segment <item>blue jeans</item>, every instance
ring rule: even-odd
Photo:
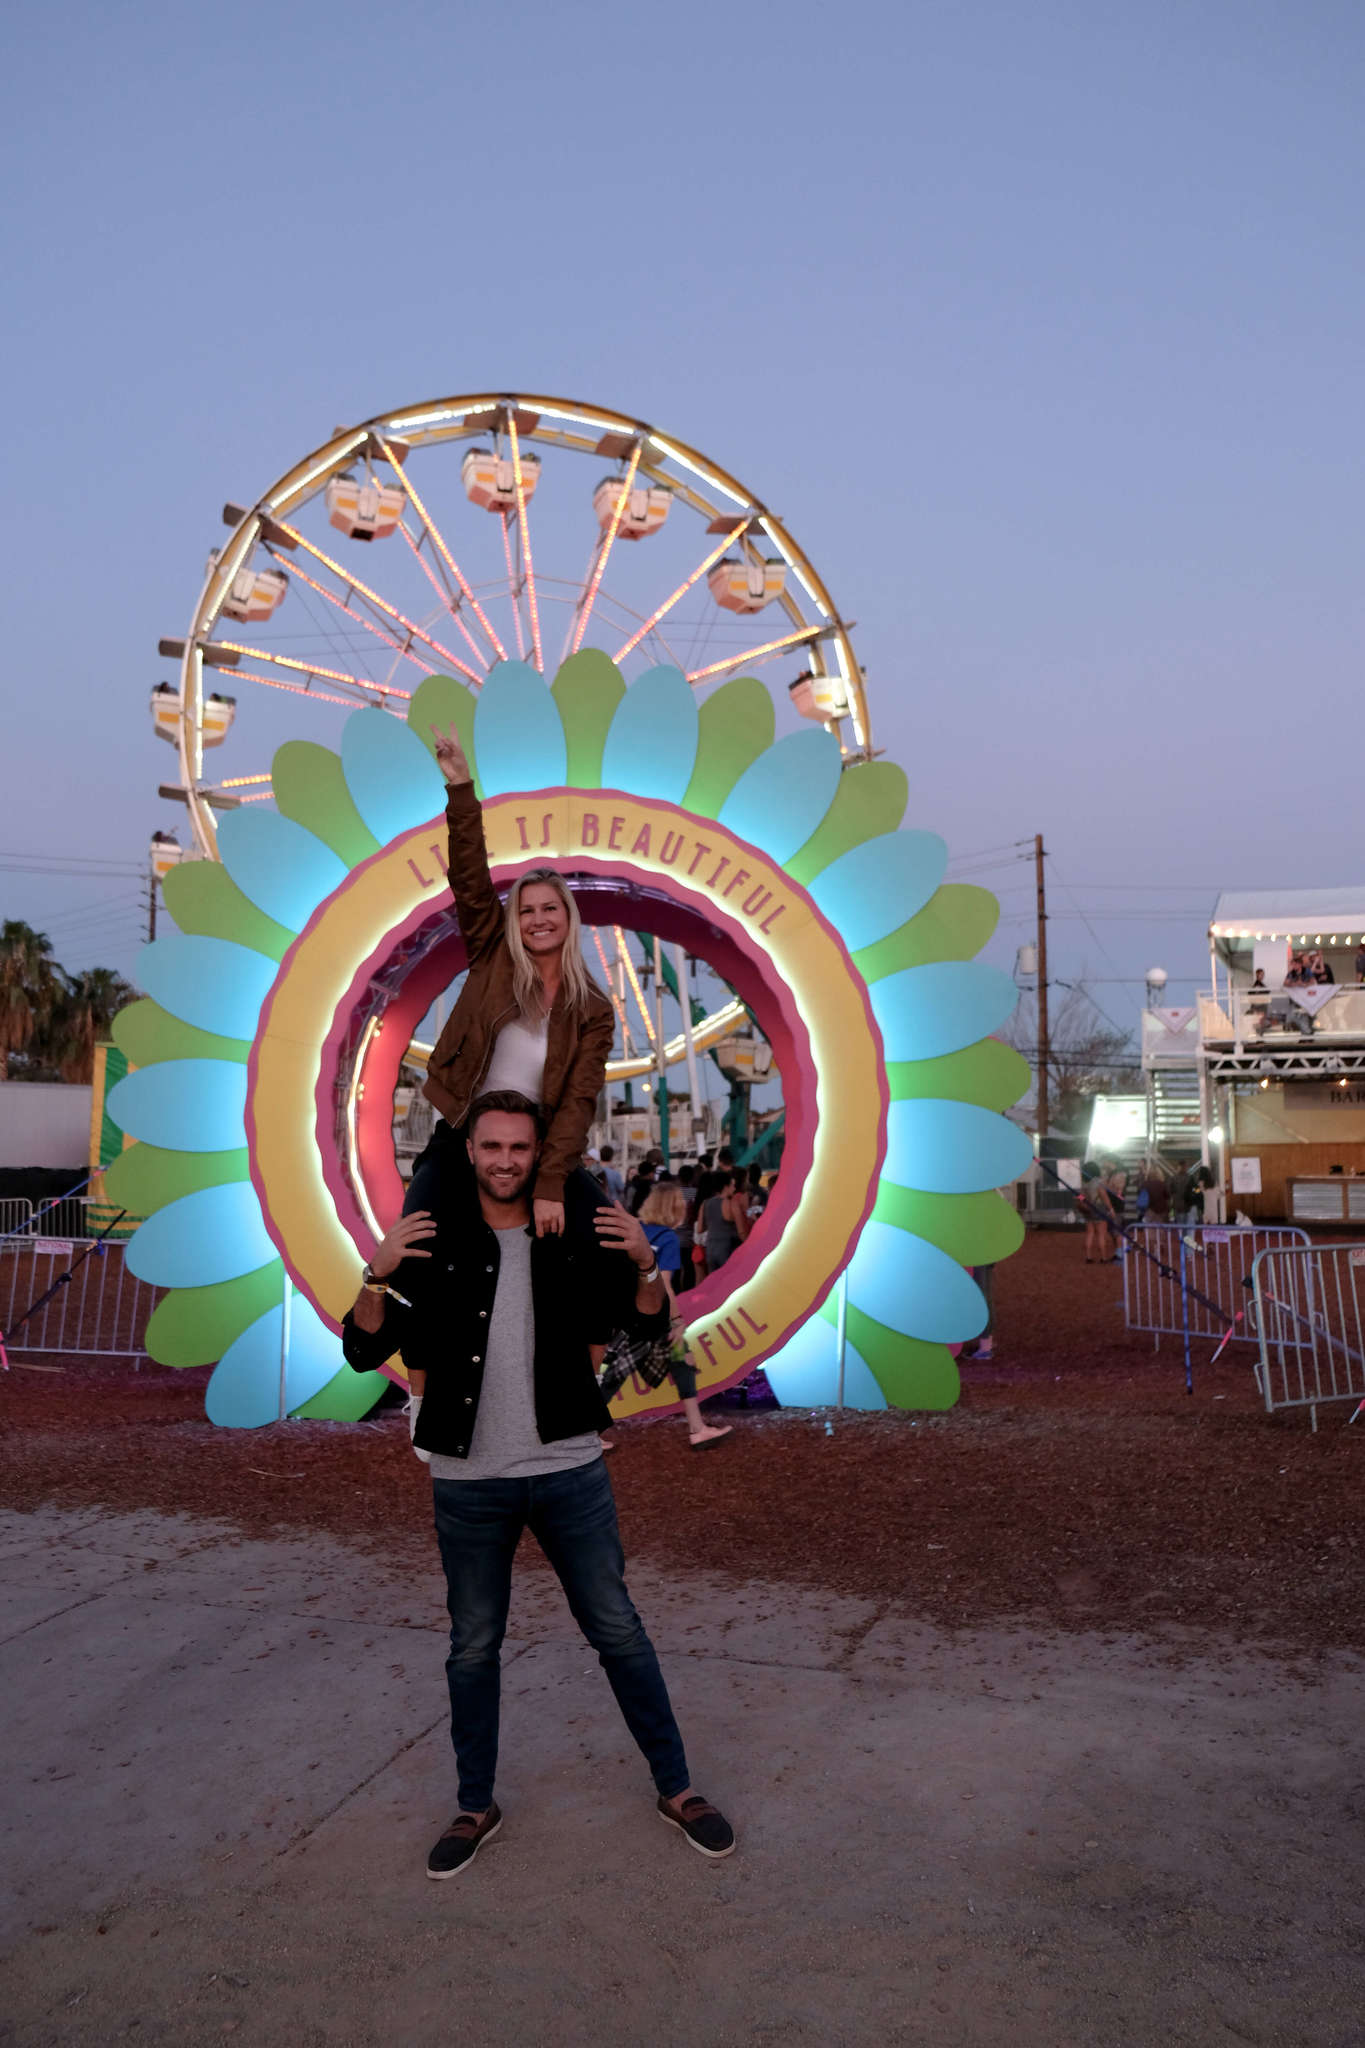
[[[628,1596],[614,1499],[603,1459],[586,1465],[535,1477],[458,1481],[433,1479],[435,1526],[447,1582],[452,1644],[446,1666],[461,1810],[481,1812],[492,1804],[499,1737],[500,1653],[508,1616],[513,1558],[523,1529],[529,1527],[558,1576],[575,1619],[600,1660],[631,1733],[647,1761],[660,1795],[674,1798],[690,1783],[684,1751],[655,1651]]]

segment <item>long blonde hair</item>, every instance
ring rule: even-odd
[[[565,907],[568,927],[562,950],[561,983],[567,1008],[580,1011],[587,1006],[590,992],[602,993],[588,971],[581,952],[581,919],[572,893],[557,870],[540,866],[520,876],[509,891],[505,915],[505,932],[513,973],[513,991],[521,1015],[527,1019],[544,1016],[542,984],[534,963],[525,948],[520,931],[520,900],[522,888],[531,883],[542,883],[553,889]]]

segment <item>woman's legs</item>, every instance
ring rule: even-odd
[[[427,1146],[417,1161],[404,1198],[403,1214],[408,1215],[421,1208],[435,1214],[455,1197],[469,1192],[473,1185],[473,1167],[468,1155],[464,1127],[457,1130],[440,1118]]]
[[[683,1410],[688,1423],[690,1440],[694,1447],[714,1442],[730,1433],[731,1425],[710,1425],[703,1419],[696,1394],[698,1376],[695,1368],[689,1360],[675,1360],[671,1367],[671,1375],[682,1401]]]

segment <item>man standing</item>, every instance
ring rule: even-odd
[[[508,1092],[483,1095],[470,1109],[467,1134],[475,1189],[452,1214],[408,1213],[381,1240],[342,1332],[345,1357],[356,1370],[373,1369],[401,1347],[409,1372],[425,1374],[413,1443],[430,1454],[436,1530],[447,1581],[452,1638],[447,1667],[460,1811],[429,1853],[427,1875],[439,1881],[466,1869],[503,1820],[493,1795],[498,1745],[501,1647],[508,1613],[513,1558],[522,1530],[529,1527],[558,1575],[576,1619],[602,1663],[622,1713],[655,1778],[659,1813],[710,1859],[730,1855],[736,1840],[725,1818],[691,1789],[682,1741],[655,1653],[627,1593],[615,1505],[597,1434],[610,1420],[596,1385],[590,1350],[619,1327],[667,1331],[666,1294],[642,1226],[616,1204],[594,1211],[591,1234],[533,1235],[529,1200],[542,1136],[536,1110],[524,1097]]]

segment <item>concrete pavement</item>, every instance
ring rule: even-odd
[[[0,1916],[0,2042],[277,2044],[911,2042],[971,2048],[1228,2041],[1333,2048],[1362,2041],[1365,1833],[1358,1746],[1365,1673],[1354,1659],[1297,1667],[1195,1640],[1160,1653],[1135,1640],[1000,1631],[948,1637],[882,1605],[765,1584],[631,1573],[633,1591],[662,1655],[697,1782],[737,1823],[740,1854],[712,1867],[657,1821],[647,1776],[548,1572],[521,1569],[505,1663],[501,1835],[461,1879],[436,1887],[422,1874],[427,1849],[454,1806],[444,1708],[442,1587],[434,1548],[411,1570],[320,1538],[256,1541],[185,1517],[48,1512],[0,1516],[7,1893]]]

